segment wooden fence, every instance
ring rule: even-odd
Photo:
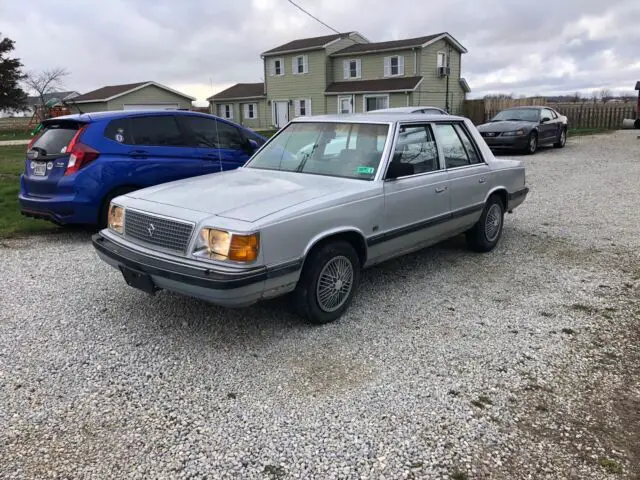
[[[0,118],[0,132],[9,131],[26,131],[31,117],[14,117],[12,118]]]
[[[466,100],[464,106],[464,115],[470,118],[476,125],[487,122],[503,109],[515,106],[530,105],[546,105],[556,110],[563,115],[567,116],[570,129],[620,129],[624,118],[637,119],[636,103],[592,103],[588,102],[576,103],[546,103],[536,99],[531,103],[525,102],[531,99],[513,100],[501,100],[497,102],[493,100]]]

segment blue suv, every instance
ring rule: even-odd
[[[265,142],[265,138],[250,130],[215,116],[187,111],[117,111],[64,116],[46,120],[40,132],[29,144],[24,172],[21,176],[19,199],[21,213],[31,217],[47,219],[59,224],[77,224],[106,226],[107,211],[110,200],[119,195],[165,182],[232,169],[242,166],[256,149]]]

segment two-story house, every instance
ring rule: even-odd
[[[356,32],[295,40],[262,53],[265,83],[237,84],[209,98],[212,112],[256,129],[283,127],[293,116],[356,113],[391,107],[429,105],[444,108],[453,113],[458,113],[469,90],[468,84],[461,76],[461,57],[467,50],[448,33],[444,33],[408,39],[383,42],[371,42]]]

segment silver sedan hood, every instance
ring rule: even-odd
[[[196,177],[159,185],[130,193],[126,196],[154,203],[249,222],[253,222],[284,209],[346,188],[358,181],[317,175],[254,169],[241,168],[235,170]]]

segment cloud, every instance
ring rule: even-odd
[[[109,84],[154,80],[193,95],[202,103],[207,97],[233,83],[262,81],[263,69],[259,55],[263,51],[296,38],[328,34],[328,30],[284,0],[237,0],[230,2],[195,0],[180,3],[170,0],[109,0],[31,0],[28,10],[19,2],[4,2],[0,19],[0,32],[16,41],[16,55],[21,58],[28,71],[62,66],[72,73],[64,82],[67,88],[85,91]],[[424,0],[396,0],[391,4],[375,3],[371,0],[298,0],[299,4],[339,31],[357,30],[374,42],[448,31],[470,50],[463,58],[463,75],[471,85],[474,96],[498,92],[511,92],[519,94],[552,94],[606,87],[629,89],[640,79],[636,48],[640,41],[640,3],[635,0],[561,0],[550,5],[498,0],[454,0],[427,4]]]

